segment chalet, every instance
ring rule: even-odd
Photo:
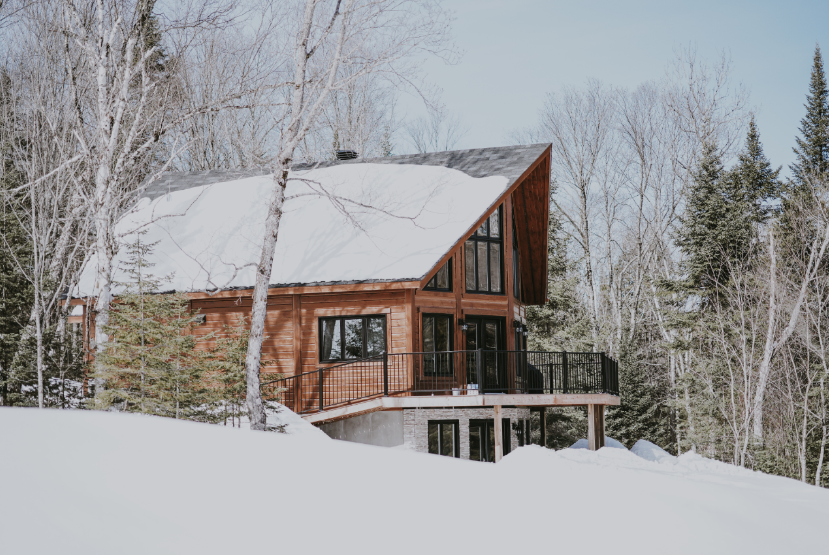
[[[416,450],[475,460],[494,461],[530,439],[531,412],[548,406],[587,406],[590,448],[597,449],[604,444],[604,406],[619,404],[616,362],[601,353],[527,352],[525,307],[546,302],[550,164],[550,145],[539,144],[366,159],[349,159],[292,167],[269,293],[261,382],[265,398],[277,399],[334,438],[386,446],[408,445]],[[223,326],[250,314],[255,262],[259,256],[262,223],[272,181],[265,171],[211,171],[164,174],[118,225],[124,235],[140,228],[147,229],[146,241],[157,242],[152,259],[155,275],[172,275],[168,289],[188,292],[193,308],[204,314],[203,333],[221,332]],[[94,296],[94,259],[81,279],[81,294]]]

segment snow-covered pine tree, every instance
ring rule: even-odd
[[[135,241],[127,246],[127,259],[123,268],[129,280],[116,285],[125,288],[110,306],[110,320],[105,331],[110,337],[106,351],[99,353],[93,376],[104,384],[103,391],[99,391],[92,401],[94,407],[102,409],[113,408],[127,412],[138,412],[183,419],[211,420],[210,393],[204,378],[209,365],[208,352],[197,348],[199,342],[212,339],[211,335],[196,337],[193,331],[198,322],[196,314],[191,313],[189,299],[182,293],[157,294],[164,280],[157,278],[148,271],[154,265],[147,261],[156,243],[142,243],[143,233],[139,233]]]

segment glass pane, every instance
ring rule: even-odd
[[[488,226],[487,224],[487,220],[485,220],[477,231],[477,235],[482,236],[487,236],[487,230]]]
[[[455,426],[452,424],[447,424],[445,423],[440,425],[441,431],[440,444],[440,454],[446,456],[454,457],[454,430]]]
[[[380,317],[367,318],[367,337],[366,356],[369,357],[380,355],[386,351],[385,332],[385,318]]]
[[[488,457],[487,462],[495,462],[494,445],[494,422],[488,422],[487,428],[488,450]]]
[[[511,434],[510,421],[507,417],[502,420],[502,454],[505,456],[511,452]]]
[[[448,268],[448,263],[441,267],[438,271],[433,281],[436,279],[436,287],[442,289],[449,289]]]
[[[466,357],[467,361],[467,383],[472,384],[478,384],[477,373],[477,353],[467,353]],[[468,328],[466,334],[466,351],[474,351],[478,348],[477,335],[477,327],[476,323],[467,322]]]
[[[435,423],[429,422],[428,425],[428,452],[434,454],[440,454],[439,443],[439,429],[440,425]]]
[[[491,292],[501,292],[500,256],[500,251],[501,245],[498,243],[490,243],[489,247],[490,251],[490,264],[491,286]]]
[[[470,460],[477,461],[482,461],[481,456],[482,452],[481,445],[481,427],[476,425],[477,426],[470,426],[470,433],[469,437],[470,445]]]
[[[344,319],[345,333],[345,359],[361,358],[363,355],[363,319]]]
[[[514,247],[513,250],[513,282],[514,288],[513,292],[516,299],[520,299],[520,279],[519,264],[518,249]]]
[[[322,325],[321,352],[321,360],[340,360],[342,356],[342,351],[340,327],[340,320],[323,320]]]
[[[487,322],[484,327],[485,335],[484,340],[484,344],[483,348],[493,350],[497,350],[497,324],[494,322]]]
[[[434,277],[426,284],[425,288],[435,288],[437,287],[436,283],[436,277]]]
[[[490,216],[489,220],[490,232],[490,237],[500,237],[500,229],[499,210],[497,210]]]
[[[475,322],[471,322],[467,321],[466,342],[466,350],[475,350],[478,348],[477,341],[477,325]]]
[[[487,265],[487,242],[477,242],[477,261],[478,283],[478,291],[488,291],[488,283],[487,276],[488,278]]]
[[[465,244],[465,281],[467,290],[475,290],[475,271],[474,248],[475,242],[471,241],[467,241]]]
[[[450,332],[449,317],[435,317],[435,351],[450,351],[450,339],[449,334]]]
[[[433,317],[423,317],[423,348],[424,352],[435,352],[434,329],[434,321]]]

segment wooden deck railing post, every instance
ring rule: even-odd
[[[482,395],[484,391],[484,383],[482,371],[482,349],[479,348],[476,352],[476,369],[479,391]]]
[[[319,410],[321,413],[324,409],[323,385],[323,370],[322,368],[318,370],[319,375],[318,376],[319,398]]]
[[[562,381],[563,393],[565,394],[569,393],[568,381],[569,381],[568,371],[568,367],[567,352],[562,350]]]
[[[601,369],[601,385],[603,394],[608,392],[607,388],[608,384],[607,374],[608,370],[607,358],[605,354],[606,353],[602,352],[600,361]]]
[[[388,367],[388,353],[384,351],[383,356],[383,368],[384,390],[384,396],[389,396],[389,390]]]

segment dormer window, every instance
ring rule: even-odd
[[[467,292],[503,294],[502,252],[503,232],[502,228],[501,207],[499,207],[476,231],[465,243],[464,249],[465,257],[465,287]]]
[[[452,291],[452,282],[451,259],[443,265],[424,287],[424,290],[441,291]]]

